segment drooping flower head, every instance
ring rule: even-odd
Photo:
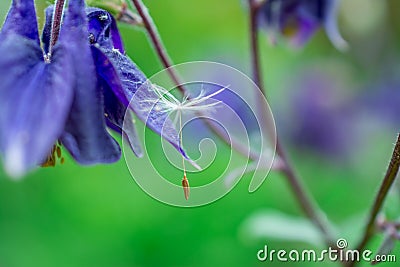
[[[18,176],[24,174],[26,170],[34,167],[43,161],[63,131],[72,102],[74,86],[72,76],[72,64],[71,59],[68,55],[68,47],[65,42],[69,35],[74,35],[76,31],[63,31],[62,38],[54,48],[51,63],[47,63],[40,45],[37,25],[36,14],[33,1],[20,1],[14,0],[0,35],[0,51],[3,55],[0,60],[0,70],[2,74],[0,78],[0,148],[6,169],[11,175]],[[69,15],[65,23],[70,23]]]
[[[294,46],[301,46],[305,44],[321,26],[324,28],[330,40],[337,48],[342,50],[347,48],[347,44],[340,35],[337,25],[337,11],[340,0],[267,0],[260,9],[259,16],[260,24],[266,28],[270,34],[273,42],[276,42],[277,37],[280,35],[286,36]]]
[[[126,113],[131,116],[127,109],[134,111],[140,119],[145,120],[147,126],[160,134],[186,156],[180,145],[179,136],[172,123],[168,119],[168,114],[153,112],[149,121],[140,109],[140,103],[129,103],[139,87],[145,86],[141,98],[154,98],[155,93],[152,84],[146,81],[146,77],[126,55],[115,21],[109,13],[100,9],[86,8],[83,0],[70,0],[62,21],[60,34],[56,43],[52,43],[54,8],[50,7],[46,12],[46,20],[41,43],[40,42],[35,9],[33,0],[13,0],[12,5],[0,34],[0,73],[0,150],[7,172],[13,176],[19,176],[43,163],[53,150],[53,146],[59,142],[65,147],[78,163],[85,165],[116,162],[120,157],[121,153],[119,145],[107,131],[107,127],[118,132],[129,141],[134,152],[140,157],[141,153],[132,118],[126,119],[127,125],[123,129],[122,124]]]

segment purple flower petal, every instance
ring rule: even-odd
[[[114,49],[118,49],[122,54],[126,54],[125,53],[123,42],[118,29],[116,20],[112,17],[114,16],[110,16],[112,20],[111,25],[111,29],[110,27],[111,32],[111,36],[113,41]]]
[[[88,17],[89,34],[91,34],[94,39],[91,41],[100,45],[104,49],[118,49],[121,53],[125,54],[123,43],[115,20],[111,14],[104,10],[97,8],[90,7],[85,9]]]
[[[260,17],[261,22],[267,29],[271,29],[274,34],[281,34],[288,38],[294,46],[300,46],[304,45],[319,27],[323,9],[321,1],[317,0],[308,1],[292,0],[272,0],[266,2],[261,10]]]
[[[30,169],[42,163],[63,131],[72,100],[72,78],[70,74],[72,67],[63,47],[59,46],[55,50],[50,64],[44,63],[42,51],[36,40],[31,40],[15,35],[9,35],[0,44],[0,74],[0,122],[0,149],[4,156],[5,168],[11,176],[20,176]]]
[[[134,120],[131,113],[128,111],[127,113],[127,108],[118,100],[106,83],[103,88],[105,103],[105,112],[107,119],[108,125],[112,124],[111,128],[121,134],[129,143],[132,150],[137,157],[143,157],[143,152],[140,143],[138,135],[135,128]],[[125,126],[124,123],[124,118],[125,120]]]
[[[291,43],[296,47],[300,47],[305,45],[307,41],[311,38],[318,29],[320,25],[319,22],[312,17],[304,15],[305,16],[299,16],[296,18],[297,22],[296,21],[297,26],[295,27],[297,27],[292,34],[288,33],[287,35],[289,38]],[[286,26],[289,27],[291,26]]]
[[[334,46],[338,49],[344,51],[348,49],[348,43],[344,40],[339,31],[337,20],[337,14],[339,6],[339,0],[331,0],[329,4],[328,4],[326,17],[324,21],[324,25],[326,33],[328,37]]]
[[[120,78],[114,66],[111,62],[109,58],[104,54],[98,44],[96,44],[91,46],[91,50],[94,61],[96,68],[97,73],[106,84],[111,88],[118,100],[122,103],[127,107],[129,105],[129,101],[126,95]]]
[[[180,145],[180,140],[179,135],[173,123],[169,118],[170,112],[169,110],[156,108],[160,102],[160,96],[155,92],[154,87],[146,77],[128,57],[122,54],[117,50],[102,50],[112,63],[121,80],[122,88],[125,94],[126,98],[130,100],[130,108],[132,109],[139,119],[146,123],[146,126],[150,128],[169,142],[185,157],[188,158],[188,157]]]
[[[124,118],[122,122],[123,123],[119,126],[122,131],[122,135],[125,140],[127,140],[132,150],[137,157],[143,157],[143,153],[139,137],[136,130],[135,124],[135,120],[131,112],[132,111],[127,110],[129,111],[125,112]]]
[[[155,93],[153,86],[148,82],[146,77],[129,58],[118,49],[113,48],[114,45],[108,34],[108,28],[110,24],[106,23],[107,18],[112,18],[108,12],[103,11],[103,13],[96,9],[91,9],[96,11],[89,12],[89,31],[93,37],[92,44],[93,42],[92,51],[98,73],[107,83],[119,100],[127,107],[130,101],[130,107],[140,120],[144,121],[148,127],[160,135],[169,142],[187,158],[186,154],[180,146],[180,142],[179,135],[169,117],[169,111],[158,111],[155,109],[150,110],[159,100],[159,95]],[[135,96],[135,102],[130,100]],[[138,89],[143,86],[139,92]],[[106,26],[106,29],[101,28]]]
[[[20,35],[27,38],[35,41],[37,45],[40,45],[38,30],[37,22],[36,13],[33,0],[13,0],[11,8],[8,13],[7,17],[2,28],[0,36],[0,41],[5,38],[6,35],[11,34],[15,34]]]
[[[119,76],[109,59],[102,53],[100,49],[95,46],[91,46],[92,54],[95,61],[96,69],[98,75],[98,79],[101,81],[104,97],[104,102],[107,125],[112,129],[120,133],[123,137],[127,139],[132,149],[136,156],[141,157],[143,154],[133,120],[131,117],[127,118],[125,124],[125,128],[123,127],[125,114],[131,116],[129,112],[126,112],[129,102],[125,96]]]
[[[41,37],[43,45],[43,49],[46,54],[49,52],[49,48],[51,36],[52,21],[53,17],[54,5],[51,5],[45,9],[45,24],[42,33],[42,37]]]
[[[115,20],[108,12],[101,9],[92,7],[85,8],[88,20],[88,27],[89,31],[88,35],[89,41],[98,43],[100,45],[104,48],[117,49],[124,54],[125,52],[122,40]],[[45,13],[46,20],[42,36],[42,40],[45,52],[48,53],[48,47],[50,42],[52,19],[53,15],[54,5],[50,5],[52,6],[47,7]]]
[[[320,26],[324,26],[327,34],[332,43],[339,49],[345,49],[347,45],[340,35],[337,25],[337,11],[339,0],[267,0],[264,4],[259,13],[259,20],[262,25],[272,32],[273,39],[276,39],[275,35],[280,34],[288,38],[293,45],[298,46],[302,46],[310,39]]]
[[[69,6],[61,32],[59,42],[63,44],[67,44],[68,53],[71,57],[76,77],[74,87],[75,96],[73,102],[71,112],[66,125],[65,131],[62,137],[62,142],[72,155],[79,163],[84,164],[110,163],[119,160],[121,153],[120,148],[117,142],[108,134],[104,117],[103,97],[100,85],[97,79],[91,51],[88,42],[88,34],[84,0],[70,0]]]

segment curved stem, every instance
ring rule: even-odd
[[[250,29],[251,51],[251,60],[253,72],[253,79],[256,85],[261,89],[262,93],[266,96],[266,91],[262,89],[262,85],[263,85],[260,68],[261,65],[260,60],[261,56],[260,58],[258,43],[258,25],[257,16],[260,6],[258,5],[256,0],[249,0],[250,24]]]
[[[315,203],[311,196],[307,191],[299,176],[296,173],[294,169],[287,159],[286,154],[277,136],[277,142],[276,151],[284,166],[281,171],[285,176],[290,187],[298,201],[301,208],[305,214],[314,224],[320,231],[323,236],[326,243],[330,246],[335,247],[333,236],[331,233],[329,225],[326,221],[322,212]],[[253,76],[254,81],[266,98],[266,91],[262,82],[260,57],[259,53],[258,32],[258,25],[257,16],[260,6],[259,2],[255,0],[248,0],[249,4],[250,26],[251,56],[252,60]],[[263,105],[264,100],[260,99],[259,106]]]
[[[167,51],[164,46],[162,40],[152,19],[148,12],[147,8],[141,0],[132,0],[132,1],[140,16],[151,41],[155,48],[158,56],[163,65],[167,70],[171,78],[177,87],[177,88],[183,95],[187,95],[185,88],[183,87],[178,75],[172,67],[173,63],[169,56]],[[259,160],[260,155],[254,151],[249,149],[241,143],[229,138],[229,136],[220,128],[215,126],[206,119],[205,122],[210,129],[227,144],[232,146],[236,151],[245,157],[249,157],[253,160]],[[273,167],[274,168],[280,168],[280,161],[277,161]]]
[[[387,195],[395,180],[399,171],[400,161],[400,135],[399,133],[395,146],[388,168],[383,181],[381,185],[378,193],[376,197],[367,222],[363,236],[357,248],[358,251],[362,251],[366,246],[373,235],[375,231],[375,224],[377,216],[383,205]],[[347,266],[354,266],[356,262],[352,262]]]

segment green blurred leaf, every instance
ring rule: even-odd
[[[396,244],[396,240],[390,235],[386,235],[382,243],[377,252],[375,257],[380,256],[386,256],[390,254],[393,250]],[[381,262],[377,261],[372,261],[372,265],[378,264]]]
[[[318,247],[323,246],[324,243],[317,229],[313,226],[311,222],[303,218],[291,216],[278,211],[269,210],[271,211],[262,211],[254,214],[245,221],[243,225],[243,233],[252,238],[259,239],[265,239],[265,238],[282,241],[295,241],[307,243]]]
[[[354,214],[354,215],[344,219],[340,224],[339,227],[339,232],[341,235],[340,237],[346,239],[350,245],[354,245],[358,242],[361,235],[363,234],[364,228],[368,214],[369,214],[369,210],[365,209],[364,211]]]
[[[384,210],[385,215],[389,220],[393,220],[398,218],[400,215],[400,192],[397,190],[391,190],[388,195],[384,205],[383,212]],[[392,189],[397,189],[395,188],[394,188]]]

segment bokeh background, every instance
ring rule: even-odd
[[[59,266],[64,267],[199,266],[253,266],[268,265],[257,260],[256,253],[266,245],[273,249],[323,249],[320,239],[299,210],[299,206],[282,176],[272,171],[259,190],[251,194],[247,190],[249,180],[245,177],[228,195],[216,202],[203,207],[187,209],[168,206],[149,197],[134,182],[123,160],[116,164],[92,167],[77,166],[66,154],[66,163],[55,168],[39,169],[19,181],[12,181],[0,169],[0,267]],[[353,248],[364,225],[363,220],[372,202],[387,165],[400,124],[400,2],[395,0],[344,0],[339,15],[341,32],[350,45],[350,50],[344,53],[336,51],[321,30],[303,49],[294,49],[282,42],[273,48],[263,33],[261,42],[264,78],[278,130],[290,154],[291,159],[317,201],[332,221],[339,237],[346,238]],[[146,0],[148,7],[175,63],[199,60],[221,61],[250,75],[249,61],[248,20],[243,0],[190,0]],[[162,68],[142,30],[125,25],[120,25],[128,54],[149,77]],[[399,187],[391,192],[384,213],[393,220],[400,217]],[[4,18],[11,0],[0,0],[0,19]],[[337,266],[337,263],[291,263],[292,266]],[[376,251],[383,237],[378,234],[368,248]],[[36,1],[40,16],[44,17],[42,10],[49,2]],[[400,245],[392,251],[400,262]],[[287,266],[275,261],[268,266]],[[398,263],[386,263],[381,266],[398,266]],[[153,146],[154,154],[160,149]]]

